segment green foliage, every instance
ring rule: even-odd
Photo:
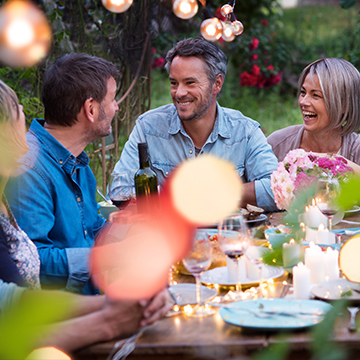
[[[23,359],[33,350],[39,345],[41,339],[46,333],[46,327],[65,318],[69,313],[71,309],[71,302],[63,298],[59,300],[56,295],[39,291],[29,291],[32,293],[22,297],[22,301],[18,305],[14,304],[12,308],[1,314],[0,325],[0,358],[9,360],[14,359]]]
[[[342,8],[346,10],[354,6],[355,5],[357,0],[341,0],[340,4]]]
[[[345,209],[350,209],[355,205],[360,203],[360,176],[358,175],[354,175],[350,177],[348,181],[342,183],[342,190],[339,198],[339,202],[338,202],[341,207]],[[353,190],[356,189],[356,191]]]

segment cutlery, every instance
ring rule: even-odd
[[[99,188],[97,188],[97,191],[98,193],[108,204],[113,205],[112,201],[107,199],[106,198],[103,194]]]
[[[222,307],[231,311],[232,310],[245,311],[250,313],[257,317],[262,318],[267,318],[277,316],[286,316],[290,317],[307,316],[315,316],[319,317],[321,316],[325,316],[325,313],[321,312],[294,311],[290,312],[291,311],[277,310],[265,310],[261,308],[252,310],[250,309],[239,306],[229,305],[222,305],[218,304],[217,306],[218,306]]]
[[[341,220],[341,222],[351,224],[355,224],[359,225],[360,223],[360,222],[347,220]]]
[[[360,230],[354,230],[356,231],[349,230],[345,230],[345,234],[348,235],[354,235],[360,233]]]
[[[350,332],[351,331],[355,331],[357,330],[356,321],[356,315],[359,310],[359,307],[347,307],[348,311],[349,311],[351,316],[348,328]]]

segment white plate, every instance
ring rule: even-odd
[[[356,205],[352,208],[353,209],[347,210],[346,209],[345,214],[354,213],[360,211],[360,207]]]
[[[194,305],[192,304],[197,304],[196,295],[196,284],[181,283],[181,284],[172,285],[168,288],[177,305],[182,306],[189,304]],[[201,285],[201,297],[202,301],[209,301],[217,295],[217,290],[213,288],[208,288],[205,286]]]
[[[202,283],[208,285],[212,285],[217,284],[223,286],[232,286],[237,285],[232,282],[228,282],[228,270],[226,266],[224,267],[219,267],[206,271],[202,274],[200,279]],[[267,280],[277,278],[281,276],[286,272],[283,268],[265,265],[263,267],[263,281]],[[255,285],[259,283],[259,280],[249,279],[246,274],[246,271],[242,271],[240,274],[240,279],[241,285]]]
[[[317,298],[330,301],[342,299],[352,302],[360,302],[360,294],[354,290],[352,290],[352,295],[348,296],[340,296],[344,293],[352,289],[356,289],[356,290],[360,291],[360,284],[351,282],[344,278],[333,280],[327,282],[323,282],[313,287],[311,291],[313,295]]]
[[[303,328],[315,325],[323,320],[323,316],[304,315],[294,316],[275,315],[267,318],[260,318],[246,311],[246,309],[257,311],[262,307],[263,310],[268,311],[280,311],[284,310],[294,312],[294,313],[303,311],[304,312],[326,314],[332,307],[331,305],[325,302],[313,300],[276,299],[258,299],[254,300],[250,300],[232,303],[231,306],[239,306],[245,310],[241,310],[221,308],[218,312],[225,322],[242,327],[249,328],[263,329],[267,331],[271,330],[290,329],[294,329]]]

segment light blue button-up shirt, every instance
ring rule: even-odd
[[[248,118],[239,111],[220,107],[217,103],[217,115],[213,130],[199,153],[211,153],[232,162],[235,166],[240,177],[246,182],[255,182],[255,191],[258,206],[263,208],[267,211],[277,211],[270,185],[270,174],[277,169],[278,162],[266,140],[259,123]],[[170,104],[147,112],[139,117],[119,160],[115,167],[113,172],[128,172],[132,178],[139,167],[138,150],[137,143],[142,142],[147,142],[153,168],[157,174],[158,180],[160,185],[180,163],[186,159],[195,157],[195,147],[192,140],[185,130],[174,105]]]
[[[44,120],[34,119],[26,136],[30,151],[21,159],[20,175],[10,180],[5,190],[9,204],[16,219],[20,226],[37,246],[41,261],[40,272],[41,283],[43,288],[56,289],[66,288],[68,290],[85,294],[93,294],[97,292],[90,280],[89,256],[96,235],[105,221],[97,212],[98,206],[95,199],[96,185],[96,180],[88,164],[90,159],[83,151],[77,158],[43,128]]]

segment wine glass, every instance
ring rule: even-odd
[[[266,253],[266,252],[270,250],[263,245],[258,245],[258,240],[254,238],[250,238],[250,244],[247,249],[245,255],[248,260],[257,267],[258,276],[259,282],[259,288],[258,297],[261,298],[263,297],[263,292],[262,294],[263,286],[263,258]]]
[[[129,204],[133,197],[133,187],[128,174],[126,173],[112,173],[110,177],[109,188],[109,195],[110,199],[115,206],[120,210],[122,210]]]
[[[182,261],[187,270],[195,277],[196,283],[196,292],[197,306],[194,310],[189,316],[202,317],[212,315],[215,313],[213,309],[205,306],[201,299],[201,285],[200,278],[202,273],[210,267],[212,260],[212,246],[206,232],[201,230],[196,230],[195,235],[193,240],[193,244],[192,248],[186,256]]]
[[[337,199],[339,195],[340,187],[338,180],[330,177],[328,178],[323,178],[318,180],[315,196],[316,205],[323,215],[324,215],[328,218],[329,226],[329,231],[332,232],[332,219],[334,215],[338,212],[339,208],[337,204]]]
[[[224,254],[232,261],[234,265],[235,277],[235,283],[236,291],[234,295],[235,298],[241,298],[242,293],[241,290],[241,286],[239,266],[239,261],[245,252],[249,245],[249,236],[247,227],[244,221],[243,216],[237,214],[226,218],[221,221],[218,226],[218,241],[221,249]]]

